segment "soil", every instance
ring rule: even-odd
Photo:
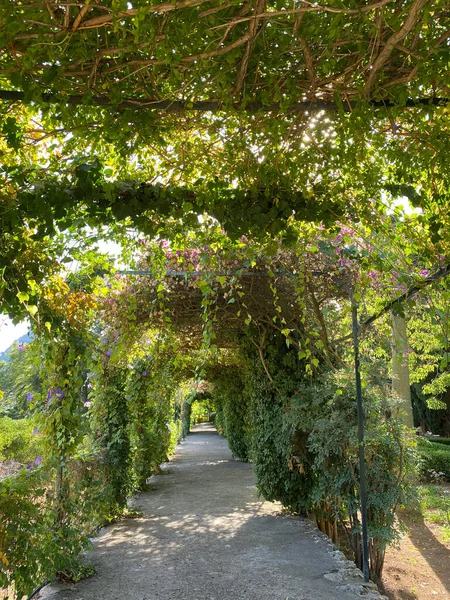
[[[0,461],[0,480],[4,478],[12,475],[19,471],[24,465],[16,460],[11,459],[4,461]]]
[[[419,515],[413,517],[409,514],[400,513],[399,517],[408,528],[408,532],[401,539],[399,549],[389,548],[386,554],[385,564],[383,574],[384,593],[392,600],[450,600],[450,547],[440,540],[437,527],[427,522]]]

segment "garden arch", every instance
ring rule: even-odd
[[[27,481],[8,482],[9,506],[33,509],[30,488],[43,503],[42,478],[56,476],[56,498],[29,536],[30,546],[8,550],[18,565],[13,576],[20,591],[28,590],[37,573],[26,574],[17,551],[38,566],[39,576],[65,565],[62,555],[75,556],[86,539],[88,518],[76,495],[101,519],[119,513],[129,492],[145,476],[146,450],[164,437],[167,403],[155,411],[169,380],[178,385],[188,371],[178,353],[165,291],[166,257],[154,255],[151,268],[157,271],[154,322],[163,324],[168,335],[152,336],[148,346],[159,348],[151,357],[136,349],[133,370],[126,365],[127,345],[137,331],[131,317],[143,307],[124,300],[127,329],[118,341],[95,330],[99,285],[92,273],[105,267],[105,259],[90,256],[79,279],[61,277],[61,259],[80,258],[87,226],[100,229],[109,224],[115,236],[128,240],[130,228],[147,236],[180,235],[197,227],[198,217],[215,218],[234,241],[244,234],[267,245],[296,243],[299,222],[311,227],[313,222],[340,229],[339,221],[369,223],[372,230],[384,230],[384,198],[405,195],[424,210],[422,236],[412,241],[410,254],[420,250],[429,263],[447,253],[449,166],[446,0],[408,0],[401,11],[390,1],[353,0],[347,8],[330,1],[319,5],[237,1],[223,3],[189,0],[168,4],[142,2],[79,4],[52,2],[23,6],[12,0],[0,7],[1,71],[2,230],[0,240],[2,259],[1,308],[17,319],[30,315],[41,336],[45,394],[40,399],[50,472],[33,471]],[[287,354],[298,346],[295,331],[300,332],[308,378],[322,361],[335,361],[311,294],[306,302],[317,336],[309,336],[309,322],[297,324],[298,311],[269,287],[273,302],[267,325]],[[215,342],[213,285],[233,287],[230,307],[242,305],[221,333],[239,323],[258,328],[257,321],[240,300],[239,279],[215,266],[200,279],[201,315],[198,376]],[[98,463],[88,453],[73,461],[86,420],[91,420],[98,435]],[[45,547],[46,531],[54,531],[57,516],[55,563],[32,554],[34,548]],[[107,511],[97,499],[91,467],[94,462],[109,487]],[[258,335],[250,343],[266,382],[273,378]],[[79,388],[92,384],[93,405],[80,410]],[[138,429],[147,412],[161,427],[141,435]],[[296,276],[297,297],[303,299],[310,281]],[[382,257],[359,257],[382,270]],[[137,460],[130,478],[130,449],[134,446]],[[96,380],[86,383],[85,374],[92,364]],[[113,322],[115,301],[105,305]],[[69,464],[76,474],[64,483]],[[282,324],[278,307],[291,317]],[[160,377],[147,378],[149,364]],[[305,273],[322,269],[312,261]],[[398,236],[410,238],[407,224]],[[268,281],[278,278],[276,265]],[[348,261],[348,254],[339,253],[339,260]],[[67,239],[76,246],[68,252]],[[145,437],[150,446],[138,446]],[[81,533],[72,539],[70,529]]]

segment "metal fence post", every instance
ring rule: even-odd
[[[362,542],[362,562],[364,579],[367,583],[370,579],[369,568],[368,535],[367,502],[366,479],[364,439],[364,414],[362,402],[362,393],[359,352],[359,329],[357,309],[357,304],[353,295],[353,290],[351,287],[349,292],[350,296],[352,313],[352,328],[353,334],[354,356],[356,395],[358,430],[359,460],[360,498],[361,506]]]

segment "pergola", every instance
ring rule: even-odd
[[[24,221],[31,220],[46,231],[82,206],[93,222],[102,223],[108,210],[117,221],[136,216],[135,226],[144,226],[145,220],[203,212],[227,220],[240,234],[245,227],[274,234],[284,229],[292,215],[335,221],[340,210],[346,210],[347,198],[339,196],[355,180],[354,188],[360,190],[369,186],[368,195],[382,182],[371,174],[359,179],[354,167],[370,152],[379,157],[389,148],[389,162],[400,166],[394,184],[404,191],[413,181],[405,148],[427,147],[426,167],[442,160],[441,150],[421,137],[441,135],[439,116],[449,103],[447,0],[410,0],[400,4],[391,0],[268,1],[264,0],[239,1],[183,0],[167,3],[140,0],[132,2],[20,2],[9,0],[0,8],[0,98],[7,146],[14,148],[23,139],[55,137],[64,148],[70,135],[86,135],[88,146],[98,144],[101,159],[116,145],[124,156],[148,152],[165,166],[165,182],[181,188],[174,195],[154,193],[153,184],[143,181],[148,172],[140,173],[135,184],[111,190],[110,182],[87,163],[78,165],[78,185],[56,193],[60,176],[58,164],[43,185],[50,210],[43,220],[39,214],[42,189],[25,183],[7,206],[6,224],[17,227],[17,208]],[[345,289],[351,298],[360,449],[360,476],[363,530],[364,576],[368,580],[367,525],[365,510],[364,441],[358,345],[359,332],[397,304],[421,290],[414,287],[360,325],[351,289]],[[194,186],[196,173],[211,194],[203,193],[199,201],[188,193],[185,179]],[[437,281],[450,273],[448,265],[423,281],[423,285]],[[220,171],[234,168],[239,184],[221,179]],[[227,208],[225,200],[245,208],[236,218]],[[356,199],[353,208],[371,212]],[[236,198],[236,188],[245,191]],[[31,124],[38,114],[42,121]],[[341,173],[348,160],[348,172]],[[439,175],[447,176],[443,165]],[[169,176],[171,160],[174,174]]]

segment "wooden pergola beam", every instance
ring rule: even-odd
[[[76,95],[61,96],[61,94],[44,93],[39,97],[44,103],[53,104],[65,104],[73,106],[92,105],[117,110],[121,109],[150,110],[169,113],[190,111],[207,112],[229,111],[231,105],[234,110],[248,112],[289,112],[293,113],[326,111],[333,112],[339,109],[338,103],[331,101],[302,101],[291,104],[286,110],[277,103],[267,105],[257,101],[253,102],[237,103],[230,104],[221,100],[201,100],[197,101],[169,100],[150,101],[152,100],[127,98],[118,103],[113,103],[108,96],[92,96],[87,103],[84,95]],[[367,105],[377,108],[416,108],[449,105],[450,98],[436,97],[425,97],[423,98],[409,98],[401,104],[388,99],[384,100],[378,100],[370,99],[366,101]],[[0,90],[0,100],[14,102],[21,102],[30,104],[35,101],[22,91],[14,90]],[[354,108],[362,104],[364,100],[346,101],[342,103],[342,108],[345,112],[349,112]]]

